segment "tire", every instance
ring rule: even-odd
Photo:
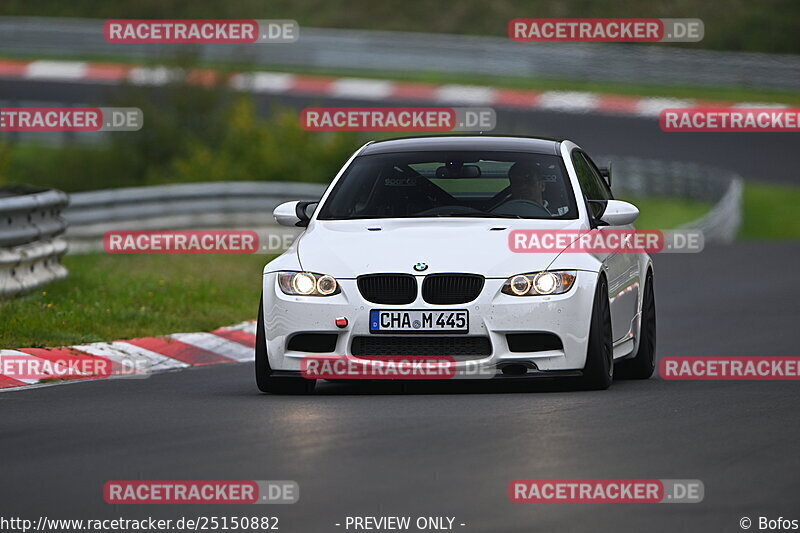
[[[612,384],[614,372],[612,332],[610,307],[607,282],[605,276],[601,275],[598,280],[595,293],[588,341],[586,362],[580,382],[581,388],[588,390],[605,390]]]
[[[255,371],[256,383],[259,390],[264,393],[294,395],[311,394],[314,390],[316,381],[299,377],[274,377],[269,362],[266,346],[266,337],[263,316],[263,295],[259,307],[256,333],[255,354]]]
[[[652,271],[649,270],[646,277],[642,306],[641,324],[637,354],[632,358],[618,363],[618,376],[624,379],[647,379],[651,377],[655,369],[656,363],[656,314],[653,276]]]

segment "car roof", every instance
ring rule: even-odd
[[[445,151],[501,151],[524,152],[558,155],[561,141],[553,139],[526,137],[479,135],[433,135],[376,141],[367,145],[359,155],[367,155],[402,152]]]

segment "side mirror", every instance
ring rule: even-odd
[[[605,208],[602,213],[598,218],[598,220],[610,226],[622,226],[632,224],[637,218],[639,214],[638,208],[632,204],[624,201],[616,200],[607,200]]]
[[[612,173],[612,163],[613,162],[609,161],[606,167],[598,168],[599,173],[605,180],[608,186],[611,187]]]
[[[273,211],[273,216],[280,225],[296,227],[307,227],[314,210],[319,202],[313,201],[292,201],[279,204]],[[315,206],[309,211],[309,206]]]

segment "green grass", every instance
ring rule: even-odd
[[[761,183],[749,181],[744,185],[742,203],[742,222],[737,239],[760,240],[787,240],[800,239],[800,217],[796,216],[797,209],[800,204],[800,187],[794,186]],[[669,198],[620,198],[635,204],[639,208],[641,213],[635,224],[639,229],[670,229],[703,216],[712,206],[708,203]]]
[[[635,223],[636,229],[672,229],[701,217],[711,209],[711,203],[672,198],[634,198],[620,197],[619,199],[633,203],[639,208],[640,214]]]
[[[774,184],[768,184],[749,181],[744,185],[742,203],[742,222],[737,239],[760,240],[787,240],[800,239],[800,217],[796,216],[797,209],[800,204],[800,187]],[[635,225],[641,229],[669,229],[703,216],[712,206],[708,203],[687,201],[668,198],[664,199],[656,198],[639,199],[633,198],[620,198],[638,205],[641,213]]]
[[[43,145],[30,143],[7,145],[6,151],[8,155],[5,162],[5,171],[0,167],[0,185],[15,183],[25,183],[43,187],[59,189],[68,192],[76,192],[117,187],[129,187],[145,185],[125,172],[113,171],[118,164],[115,160],[116,153],[104,146],[69,145],[65,147]],[[108,176],[114,176],[113,182]]]
[[[38,346],[57,346],[182,332],[205,331],[256,317],[262,269],[271,257],[264,255],[117,255],[92,254],[65,257],[63,262],[70,271],[68,278],[48,285],[34,293],[0,303],[1,328],[0,333],[0,348],[16,348]]]
[[[764,239],[773,240],[800,239],[800,219],[797,215],[798,206],[800,206],[800,187],[792,186],[747,182],[744,187],[743,198],[743,221],[738,237],[742,239]]]

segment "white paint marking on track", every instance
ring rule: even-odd
[[[257,73],[243,73],[234,75],[231,79],[230,84],[232,87],[238,90],[268,93],[281,93],[290,90],[293,86],[295,78],[294,74],[284,73],[255,72]]]
[[[0,358],[10,358],[16,361],[26,361],[25,365],[30,363],[32,368],[36,368],[36,365],[44,363],[65,369],[64,376],[74,377],[85,375],[75,370],[71,370],[67,367],[58,363],[53,363],[47,360],[16,350],[4,349],[0,351]],[[41,378],[25,378],[7,374],[5,376],[27,384],[37,384]],[[63,376],[59,376],[53,375],[53,379],[58,379]]]
[[[61,61],[48,61],[42,60],[31,62],[27,67],[26,78],[37,80],[79,81],[85,78],[88,67],[87,62]]]
[[[241,323],[223,328],[221,329],[238,330],[243,331],[252,335],[256,335],[256,321],[245,321]]]
[[[438,102],[452,104],[483,105],[491,105],[495,99],[495,92],[493,88],[480,86],[456,85],[443,85],[436,90],[434,97]]]
[[[164,67],[149,68],[147,67],[137,67],[130,70],[128,74],[128,80],[131,84],[139,86],[159,86],[164,85],[177,78],[181,71]]]
[[[122,81],[92,75],[91,68],[96,64],[78,61],[40,60],[29,62],[18,76],[24,79],[61,81],[78,83],[91,82],[107,84]],[[342,98],[350,98],[380,101],[390,99],[397,82],[390,80],[367,79],[343,77],[336,79],[327,89],[319,91],[320,95]],[[603,112],[601,98],[615,95],[565,91],[548,91],[540,95],[532,107],[573,113]],[[491,106],[498,92],[494,87],[450,84],[437,86],[429,104]],[[230,85],[238,90],[269,93],[283,93],[291,91],[298,79],[297,75],[289,73],[267,72],[236,73],[231,79]],[[134,85],[149,86],[160,86],[174,80],[182,79],[185,74],[183,70],[164,67],[139,67],[130,68],[126,79]],[[642,98],[631,110],[609,109],[609,112],[649,117],[658,115],[664,106],[668,107],[681,100],[667,98]],[[742,102],[731,105],[738,108],[788,108],[786,104],[755,102]],[[108,64],[95,66],[108,68]],[[530,107],[525,105],[511,107]],[[128,68],[124,64],[119,68]]]
[[[236,342],[208,333],[203,332],[201,333],[180,333],[169,336],[177,340],[240,362],[254,360],[254,353],[253,349]]]
[[[643,116],[659,116],[664,109],[679,108],[689,108],[695,106],[695,101],[687,99],[659,98],[642,98],[636,105],[636,114]]]
[[[133,368],[146,374],[190,367],[184,362],[176,360],[146,349],[121,341],[110,343],[102,342],[72,347],[78,350],[95,355],[106,357],[128,369]]]
[[[331,84],[329,91],[329,96],[340,98],[347,98],[377,100],[382,100],[390,97],[395,85],[391,82],[383,80],[375,80],[355,78],[340,78]]]
[[[567,91],[546,91],[540,95],[536,107],[555,110],[571,112],[586,112],[598,109],[599,95],[594,93]]]

